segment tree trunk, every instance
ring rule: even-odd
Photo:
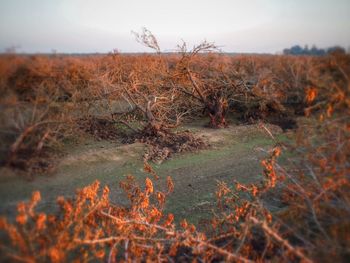
[[[207,103],[206,108],[207,109],[209,114],[210,120],[209,126],[213,128],[222,128],[227,127],[226,116],[228,105],[226,100],[222,98],[218,97],[214,97],[212,101]]]

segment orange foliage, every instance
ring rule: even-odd
[[[91,118],[91,108],[97,100],[112,101],[121,99],[132,88],[128,101],[136,106],[135,118],[141,120],[148,116],[153,128],[159,128],[158,124],[176,122],[182,117],[197,117],[203,109],[208,111],[208,102],[220,102],[222,111],[231,105],[230,111],[245,120],[257,117],[267,120],[272,116],[299,116],[304,112],[312,118],[299,121],[295,145],[278,144],[262,162],[263,174],[261,182],[246,185],[238,182],[234,185],[219,181],[216,193],[217,207],[213,207],[213,216],[204,232],[184,218],[178,226],[173,214],[164,213],[167,197],[177,185],[168,176],[166,191],[155,191],[151,178],[145,178],[145,187],[139,186],[131,175],[120,185],[130,202],[128,207],[109,202],[109,187],[101,188],[99,181],[77,191],[74,199],[56,198],[60,210],[54,214],[36,212],[35,208],[40,200],[40,194],[36,191],[28,203],[18,203],[17,216],[13,222],[5,218],[0,218],[0,256],[7,261],[56,262],[101,260],[110,262],[123,261],[176,261],[295,262],[344,261],[349,257],[350,235],[350,185],[349,181],[350,139],[349,131],[350,99],[349,89],[350,59],[348,55],[337,55],[317,58],[276,56],[243,56],[233,57],[214,54],[191,54],[167,56],[153,55],[131,56],[115,54],[85,58],[53,57],[1,57],[0,64],[2,103],[8,111],[14,111],[20,105],[29,104],[28,115],[34,116],[22,126],[12,125],[13,135],[6,164],[19,165],[18,159],[32,157],[65,137],[78,121],[76,117],[80,111],[87,118]],[[132,129],[126,116],[109,110],[106,119],[114,122],[116,114]],[[152,167],[146,162],[143,169],[155,178],[159,179]],[[282,162],[278,158],[288,151],[293,156]],[[20,109],[14,120],[19,121],[24,111]],[[63,127],[56,122],[65,122]],[[77,111],[72,114],[72,106]]]

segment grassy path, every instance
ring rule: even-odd
[[[191,222],[196,222],[210,214],[211,208],[215,201],[215,192],[217,181],[233,182],[234,179],[245,183],[260,180],[261,172],[260,160],[266,155],[265,151],[272,147],[274,143],[267,133],[256,125],[232,126],[228,129],[212,130],[193,125],[189,129],[195,130],[198,136],[202,136],[212,144],[209,149],[194,153],[189,153],[175,156],[171,159],[159,165],[152,165],[161,178],[154,182],[156,188],[164,189],[167,175],[170,175],[173,179],[175,186],[174,192],[167,201],[167,211],[173,213],[179,218],[187,217]],[[29,198],[32,191],[40,190],[43,200],[38,207],[50,212],[56,207],[55,202],[57,195],[72,196],[76,188],[80,188],[98,179],[102,185],[109,185],[111,189],[111,197],[114,203],[126,203],[125,197],[117,185],[128,174],[133,174],[141,183],[148,175],[143,172],[142,154],[144,150],[144,145],[137,143],[129,145],[124,145],[103,141],[98,142],[86,140],[84,144],[67,148],[67,154],[61,161],[55,173],[51,175],[39,176],[32,181],[28,181],[19,176],[13,175],[11,171],[1,170],[0,183],[0,214],[14,216],[16,203]],[[285,136],[273,125],[268,127],[279,139]]]

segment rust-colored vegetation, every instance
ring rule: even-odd
[[[125,143],[141,141],[149,146],[144,155],[145,171],[158,178],[147,161],[160,162],[179,152],[196,150],[207,147],[206,143],[189,132],[176,130],[181,123],[207,116],[211,128],[224,128],[229,125],[228,116],[245,123],[258,121],[276,123],[284,129],[294,129],[295,142],[288,144],[278,144],[261,164],[264,168],[260,184],[247,185],[237,182],[219,182],[216,190],[217,206],[204,231],[184,220],[179,225],[175,224],[174,215],[164,213],[167,197],[176,185],[169,176],[167,189],[160,191],[154,190],[152,179],[146,178],[144,186],[139,186],[131,176],[120,185],[130,201],[130,206],[123,206],[109,200],[109,188],[100,186],[98,181],[78,191],[73,199],[57,197],[58,209],[54,215],[35,211],[41,193],[35,192],[29,202],[18,204],[18,214],[14,221],[4,218],[0,220],[1,239],[0,244],[0,258],[9,262],[75,262],[99,261],[107,262],[132,261],[209,262],[216,261],[251,262],[346,262],[350,256],[350,121],[350,56],[342,53],[322,57],[264,56],[233,56],[217,53],[214,45],[205,42],[189,50],[184,43],[176,54],[161,54],[155,38],[147,31],[137,36],[139,41],[156,50],[156,54],[124,55],[117,53],[100,56],[26,56],[4,55],[0,58],[1,120],[1,165],[23,170],[32,175],[52,168],[61,144],[68,138],[84,132],[91,133],[95,138],[113,140],[120,137]],[[292,156],[289,162],[279,162],[285,152]],[[112,105],[117,101],[125,106],[117,109]],[[273,200],[274,209],[268,200]]]

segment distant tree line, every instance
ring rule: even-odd
[[[307,44],[304,48],[300,47],[302,46],[296,45],[289,48],[283,50],[283,54],[288,55],[306,55],[321,56],[334,53],[340,53],[345,54],[346,52],[345,48],[344,48],[340,46],[335,46],[324,49],[317,48],[314,44],[310,49]]]

